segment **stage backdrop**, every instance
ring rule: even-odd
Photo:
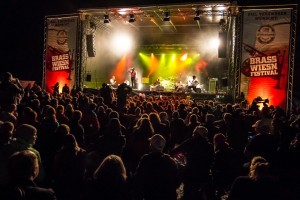
[[[287,102],[287,91],[289,67],[290,32],[291,14],[291,9],[287,8],[282,9],[251,9],[243,10],[243,25],[242,48],[242,54],[240,91],[244,93],[247,100],[252,103],[253,99],[259,96],[263,99],[269,99],[270,105],[279,106],[286,110]]]
[[[60,88],[59,87],[60,93],[63,87],[66,83],[70,88],[74,85],[75,79],[75,69],[74,71],[76,65],[75,60],[75,55],[77,39],[78,20],[78,16],[73,16],[69,17],[61,17],[53,18],[49,17],[46,21],[46,29],[45,60],[46,58],[45,65],[46,70],[45,73],[45,85],[46,91],[52,93],[51,85],[52,87],[58,81]]]

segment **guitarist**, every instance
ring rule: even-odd
[[[192,78],[193,79],[189,81],[190,85],[189,83],[188,89],[192,89],[195,93],[196,91],[197,86],[199,83],[199,81],[197,80],[195,75],[193,75]]]

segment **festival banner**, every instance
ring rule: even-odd
[[[70,87],[70,85],[75,85],[72,81],[75,76],[75,53],[77,42],[77,36],[78,16],[70,16],[72,17],[67,17],[47,18],[47,26],[46,35],[47,35],[45,48],[46,54],[45,58],[46,70],[45,79],[46,90],[52,94],[52,87],[55,83],[59,82],[59,91],[61,92],[63,86],[66,84]]]
[[[282,8],[280,9],[251,9],[243,10],[243,25],[242,48],[241,78],[240,87],[240,92],[243,92],[250,105],[255,99],[269,100],[269,105],[279,106],[286,110],[289,66],[290,35],[291,17],[292,10],[289,8]]]

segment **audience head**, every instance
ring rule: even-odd
[[[166,141],[163,136],[159,134],[157,134],[153,135],[150,139],[149,137],[150,145],[150,151],[155,152],[163,152],[163,151],[165,147]]]
[[[113,183],[116,182],[123,181],[123,182],[127,180],[126,170],[125,166],[121,158],[122,157],[120,157],[116,155],[110,155],[104,158],[104,159],[95,171],[93,177],[97,180],[105,180]]]
[[[37,156],[31,151],[29,150],[23,150],[25,151],[20,151],[15,153],[11,155],[8,161],[8,171],[9,175],[12,180],[16,180],[22,179],[29,180],[33,180],[38,176],[39,172],[39,165]]]
[[[72,118],[74,121],[78,121],[79,122],[81,120],[82,116],[82,112],[79,110],[74,110],[72,114]]]
[[[270,133],[270,126],[265,123],[263,123],[265,122],[261,120],[257,120],[252,126],[255,130],[256,133],[259,134],[266,134]]]
[[[193,136],[195,137],[196,136],[200,136],[204,138],[207,138],[208,136],[208,129],[206,127],[202,126],[199,126],[195,127],[195,128],[193,132]]]
[[[79,147],[75,137],[73,134],[68,134],[66,135],[65,135],[63,139],[63,143],[62,148],[65,149],[76,152],[79,150]]]
[[[2,81],[4,82],[8,82],[13,79],[13,77],[11,73],[9,72],[5,72],[2,76]]]
[[[18,138],[16,139],[21,139],[28,143],[29,144],[34,145],[36,141],[37,137],[37,130],[34,126],[27,124],[23,124],[19,126],[18,126],[15,131],[13,135],[13,137]]]
[[[213,139],[214,145],[214,149],[216,150],[220,147],[224,146],[228,146],[229,144],[227,143],[225,135],[221,133],[216,133],[218,134],[215,134]]]
[[[12,122],[6,121],[1,124],[0,125],[0,141],[5,142],[7,142],[11,140],[12,138],[12,136],[14,128],[14,124]]]
[[[56,135],[62,136],[70,134],[70,127],[68,125],[64,124],[60,124],[57,128],[55,132],[58,134]]]
[[[269,164],[266,160],[266,159],[260,156],[255,156],[257,157],[252,158],[250,166],[249,177],[254,180],[260,180],[264,178],[269,177],[270,173],[269,168]]]

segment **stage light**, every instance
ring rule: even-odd
[[[194,21],[195,19],[195,21],[199,21],[200,19],[200,10],[196,10],[195,13]]]
[[[130,14],[129,15],[129,23],[131,23],[135,22],[135,18],[133,13],[132,13]]]
[[[104,16],[104,23],[109,23],[110,21],[109,16],[110,15],[106,14]]]
[[[164,17],[163,21],[170,21],[170,16],[168,11],[165,11],[164,13]]]

